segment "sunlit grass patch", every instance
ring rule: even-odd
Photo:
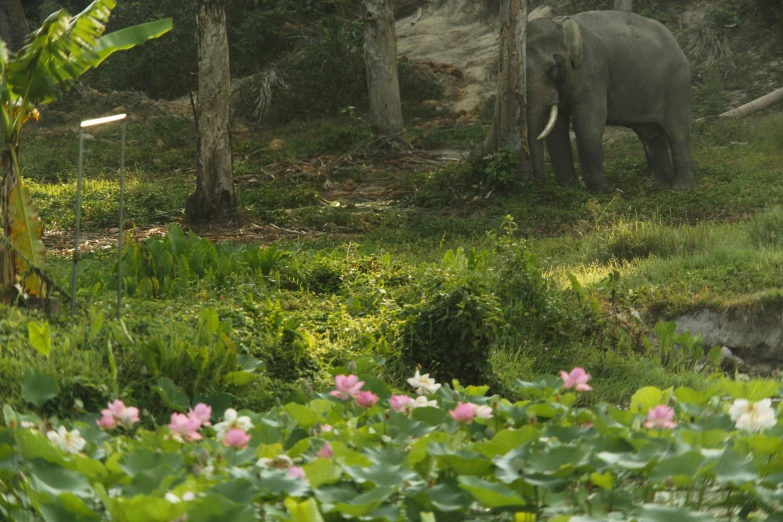
[[[186,197],[193,189],[192,183],[179,180],[156,182],[145,180],[137,174],[131,173],[126,182],[124,217],[138,225],[161,224],[176,220],[182,217]],[[42,218],[45,229],[67,229],[74,225],[75,209],[76,179],[56,184],[28,182],[35,206]],[[91,179],[84,182],[82,197],[82,227],[87,228],[105,228],[118,226],[119,208],[119,184],[118,180]]]

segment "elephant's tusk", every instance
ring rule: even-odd
[[[551,132],[556,122],[558,114],[558,105],[554,103],[551,107],[548,123],[542,133],[538,136],[537,140],[542,140],[548,136]]]

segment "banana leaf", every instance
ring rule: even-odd
[[[42,227],[41,218],[33,207],[31,195],[21,180],[10,190],[8,208],[11,227],[9,238],[18,251],[15,255],[15,266],[17,275],[27,273],[30,267],[23,256],[41,270],[46,271],[45,249],[42,239]],[[22,284],[29,296],[36,297],[42,297],[42,281],[36,273],[30,273],[25,278]]]

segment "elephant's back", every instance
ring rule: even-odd
[[[688,61],[675,37],[666,26],[655,20],[633,13],[612,10],[584,12],[571,16],[591,38],[599,41],[601,46],[612,50],[608,54],[615,67],[629,67],[633,69],[641,65],[668,69],[685,67],[689,70]]]
[[[638,60],[641,54],[657,56],[660,60],[668,58],[687,61],[677,40],[665,25],[655,20],[637,14],[620,11],[609,10],[605,11],[589,11],[570,16],[583,28],[587,30],[609,48],[620,48],[632,50]]]

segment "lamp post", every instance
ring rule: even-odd
[[[78,168],[76,196],[75,221],[73,268],[71,286],[71,315],[75,314],[76,296],[77,265],[79,258],[79,241],[81,210],[81,197],[83,169],[84,129],[88,127],[96,126],[123,120],[127,117],[125,113],[80,122]],[[117,306],[117,315],[119,320],[121,307],[122,277],[121,267],[122,257],[123,221],[124,201],[124,170],[126,127],[124,120],[121,127],[121,154],[120,179],[119,226],[118,283]]]

